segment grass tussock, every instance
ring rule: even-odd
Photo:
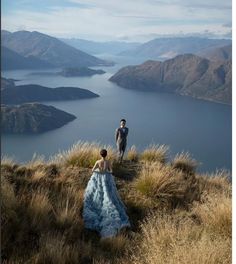
[[[205,174],[197,176],[197,178],[199,182],[199,186],[201,190],[202,193],[209,193],[217,195],[224,195],[230,197],[231,197],[232,193],[232,186],[230,183],[230,174],[228,171],[222,170],[220,170],[210,174]]]
[[[32,194],[32,197],[27,208],[28,209],[28,213],[31,220],[32,226],[35,228],[41,228],[41,229],[47,226],[49,227],[52,210],[52,205],[49,199],[48,195],[49,194],[44,191],[40,190],[37,192]]]
[[[142,153],[138,153],[134,147],[130,149],[126,158],[121,165],[116,162],[115,151],[109,147],[108,154],[113,163],[113,173],[119,194],[126,207],[131,224],[131,230],[122,231],[115,237],[101,240],[96,232],[85,229],[82,217],[84,191],[91,175],[91,168],[99,157],[99,152],[102,146],[96,143],[89,144],[80,142],[72,147],[68,152],[60,153],[48,162],[36,156],[27,164],[20,165],[8,158],[3,159],[1,166],[1,181],[2,195],[1,212],[2,234],[2,263],[97,263],[124,264],[189,263],[200,264],[231,263],[232,213],[232,207],[231,203],[232,189],[228,173],[224,171],[219,171],[214,174],[198,175],[195,170],[196,163],[188,154],[177,155],[171,163],[166,164],[167,150],[166,146],[153,146]]]
[[[197,161],[192,158],[188,152],[186,153],[182,152],[182,153],[177,154],[174,159],[172,163],[172,167],[175,169],[180,170],[186,173],[194,173],[196,169],[198,164]]]
[[[7,166],[11,167],[15,165],[16,164],[13,158],[5,155],[4,154],[1,158],[1,166]]]
[[[135,146],[133,145],[128,151],[127,155],[127,159],[133,162],[137,162],[139,159],[139,155],[138,151],[137,151]]]
[[[82,261],[87,259],[91,253],[91,245],[86,245],[82,243],[81,242],[80,249],[82,250],[78,250],[77,246],[72,245],[68,245],[65,240],[65,237],[59,234],[56,234],[52,236],[51,234],[46,234],[41,237],[41,238],[39,242],[39,252],[32,256],[31,259],[32,263],[55,263],[62,264],[66,263],[77,264],[79,260],[83,260]]]
[[[232,201],[230,197],[225,196],[221,196],[211,195],[213,196],[206,195],[206,199],[204,203],[198,203],[193,207],[192,211],[204,226],[206,231],[214,238],[220,236],[228,238],[231,238],[232,230]]]
[[[149,197],[154,201],[158,203],[164,200],[165,204],[170,203],[171,206],[179,204],[183,205],[190,202],[199,197],[199,191],[195,177],[192,175],[185,174],[181,171],[172,168],[172,167],[158,163],[152,163],[151,165],[149,164],[143,165],[143,168],[139,175],[134,184],[137,190],[141,192],[144,196]]]
[[[167,156],[169,148],[168,146],[164,145],[157,145],[153,144],[153,145],[148,146],[148,148],[147,148],[141,153],[140,158],[142,161],[155,162],[159,162],[163,164],[167,161]]]
[[[70,150],[64,151],[51,158],[51,161],[58,163],[63,164],[66,166],[75,166],[88,168],[92,168],[96,160],[100,159],[100,150],[103,148],[107,149],[108,153],[108,159],[110,160],[114,160],[115,158],[115,153],[111,146],[102,146],[101,144],[95,143],[81,142],[79,142],[75,144],[69,149]]]
[[[126,235],[119,234],[118,236],[110,238],[102,239],[100,243],[102,248],[103,249],[110,253],[114,256],[117,256],[123,253],[128,246],[129,244],[129,240]]]
[[[55,224],[57,228],[66,230],[68,228],[72,227],[76,225],[81,231],[83,227],[83,224],[80,217],[77,217],[80,215],[80,211],[82,207],[82,199],[81,192],[78,192],[66,197],[59,197],[59,199],[57,199],[56,206],[53,211],[54,212],[55,220]],[[69,191],[74,192],[75,192],[74,189]]]
[[[182,264],[192,263],[197,264],[208,263],[212,264],[217,263],[231,263],[231,239],[227,237],[224,238],[220,237],[216,237],[213,239],[207,233],[204,226],[195,224],[195,222],[188,218],[184,218],[180,219],[177,215],[165,215],[151,214],[142,225],[142,230],[140,240],[140,244],[133,253],[131,257],[133,264],[140,264],[173,263],[184,263]]]
[[[1,177],[1,226],[2,230],[1,235],[2,242],[1,244],[2,250],[7,252],[8,250],[9,245],[14,236],[14,234],[18,229],[18,225],[20,220],[16,212],[18,206],[18,202],[16,196],[15,198],[14,189],[12,185],[11,185],[5,177]]]
[[[45,157],[42,155],[37,155],[35,152],[31,160],[26,163],[27,168],[32,169],[41,168],[39,167],[44,167],[44,166],[47,162],[45,161]]]
[[[46,171],[44,170],[46,169],[41,169],[37,170],[32,173],[32,178],[31,176],[32,181],[36,182],[41,180],[45,179],[45,178],[47,175]]]

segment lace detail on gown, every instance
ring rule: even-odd
[[[119,230],[123,227],[130,226],[129,220],[127,215],[125,211],[125,206],[121,200],[117,191],[115,183],[113,176],[110,172],[99,172],[95,171],[92,175],[85,190],[84,201],[83,217],[86,229],[87,228],[99,231],[102,237],[108,237],[115,236]]]

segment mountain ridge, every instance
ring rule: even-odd
[[[6,70],[25,69],[36,69],[49,68],[53,68],[53,65],[48,62],[43,61],[31,55],[32,56],[25,57],[14,51],[4,46],[1,46],[1,64],[2,70]]]
[[[1,31],[2,41],[2,45],[16,52],[25,57],[33,56],[39,59],[51,64],[55,67],[69,67],[92,66],[96,66],[103,65],[108,66],[113,65],[113,63],[100,59],[94,56],[88,54],[80,50],[68,45],[60,40],[54,37],[35,31],[32,32],[28,31],[18,31],[11,33],[5,31]]]
[[[120,55],[127,56],[136,56],[143,57],[147,59],[169,59],[181,54],[191,53],[196,54],[202,50],[209,48],[216,48],[224,46],[232,43],[232,40],[222,39],[212,39],[196,37],[180,37],[176,38],[160,38],[154,39],[144,43],[136,48],[122,52]]]
[[[140,45],[142,43],[136,42],[132,42],[116,41],[112,41],[100,42],[77,38],[69,38],[71,39],[65,38],[61,38],[62,41],[72,46],[90,54],[94,54],[94,55],[103,53],[107,53],[115,55],[119,53],[128,49],[136,47]]]
[[[122,87],[137,90],[146,90],[158,92],[165,92],[176,93],[181,95],[185,95],[201,99],[209,100],[222,103],[231,104],[232,98],[232,61],[222,62],[213,62],[207,59],[191,54],[186,54],[184,55],[179,55],[172,59],[167,60],[163,62],[150,60],[140,65],[125,67],[121,69],[109,79],[111,81]]]
[[[232,43],[231,45],[227,45],[222,47],[216,48],[210,48],[202,51],[197,54],[198,55],[202,57],[206,58],[213,61],[223,61],[232,60]]]

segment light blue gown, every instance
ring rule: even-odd
[[[121,200],[118,193],[113,176],[110,172],[104,172],[94,171],[89,181],[85,191],[84,198],[84,203],[83,216],[85,227],[89,229],[96,230],[100,233],[101,237],[111,237],[116,235],[121,228],[131,226],[127,215],[125,211],[125,206]]]

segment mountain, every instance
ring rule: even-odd
[[[230,45],[225,46],[218,48],[212,48],[204,50],[198,53],[198,55],[209,59],[210,60],[217,61],[221,61],[232,60],[232,44]]]
[[[202,50],[210,48],[216,48],[231,44],[232,42],[231,40],[223,39],[211,39],[195,37],[181,37],[177,38],[160,38],[152,40],[141,45],[133,49],[128,50],[119,54],[125,56],[129,56],[142,57],[148,59],[169,59],[181,54],[190,53],[196,54]]]
[[[5,87],[2,88],[1,95],[2,104],[20,104],[28,102],[52,101],[75,100],[79,99],[92,98],[98,97],[100,96],[88,90],[80,88],[70,87],[65,87],[51,88],[45,87],[38,85],[32,84],[27,85],[22,85],[14,86],[9,88]]]
[[[231,104],[232,96],[232,61],[222,62],[213,62],[207,59],[202,58],[192,54],[184,54],[163,62],[155,61],[149,61],[137,66],[130,66],[122,68],[115,74],[109,80],[125,88],[139,90],[148,90],[160,92],[168,92],[191,96],[197,98],[205,99],[223,103]]]
[[[56,38],[36,31],[31,32],[27,31],[19,31],[12,33],[10,33],[2,30],[2,45],[16,52],[25,57],[33,56],[43,61],[51,64],[56,67],[70,67],[93,66],[104,65],[108,66],[113,64],[111,62],[105,61],[95,57],[75,48],[70,46]]]
[[[75,119],[77,117],[73,115],[58,109],[54,107],[35,103],[29,104],[24,104],[20,106],[1,106],[1,110],[2,120],[1,118],[2,133],[41,133],[50,130],[58,128]]]
[[[33,56],[25,57],[19,54],[14,51],[7,48],[3,46],[1,46],[1,66],[2,70],[7,70],[26,69],[30,69],[51,68],[54,66],[53,65],[47,62],[41,60]]]
[[[141,43],[135,42],[114,41],[104,42],[98,42],[81,39],[71,38],[72,39],[67,39],[63,38],[65,39],[60,39],[67,44],[79,49],[90,54],[95,54],[93,55],[99,54],[106,53],[115,55],[123,51],[134,48],[138,47]]]
[[[11,88],[15,86],[14,80],[12,79],[8,79],[1,77],[1,90]]]

